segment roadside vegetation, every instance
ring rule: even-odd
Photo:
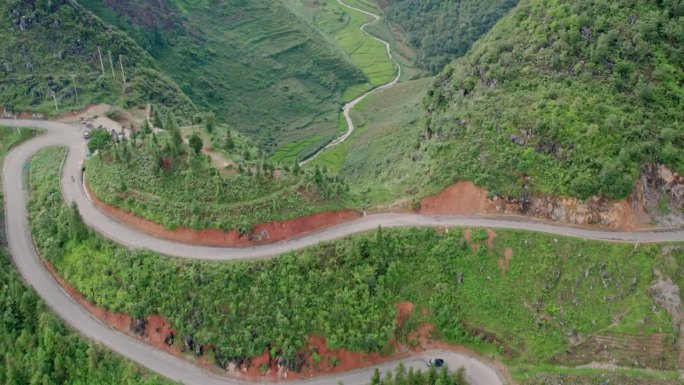
[[[0,212],[0,358],[2,362],[0,372],[0,384],[12,385],[27,384],[104,384],[121,383],[147,385],[171,384],[155,375],[149,375],[136,366],[106,350],[81,338],[78,334],[67,329],[62,322],[49,312],[34,291],[26,287],[10,261],[6,248],[3,208]],[[33,136],[35,131],[22,129],[18,134],[10,127],[0,127],[0,166],[9,148]],[[4,207],[2,191],[0,184],[0,207]]]
[[[147,1],[110,2],[101,0],[83,0],[82,4],[107,22],[125,31],[152,55],[158,64],[200,108],[214,112],[218,121],[230,124],[231,128],[247,135],[269,154],[283,145],[316,136],[316,141],[306,140],[301,147],[302,154],[318,147],[336,133],[338,115],[343,93],[349,86],[367,82],[366,76],[330,41],[326,40],[317,30],[296,16],[279,1],[263,0],[214,2],[206,1],[173,0],[155,3],[154,9]]]
[[[56,115],[64,111],[80,109],[90,104],[103,103],[113,104],[126,108],[151,102],[174,109],[179,115],[188,118],[195,112],[195,106],[172,81],[162,74],[152,58],[123,33],[113,29],[72,1],[56,0],[38,2],[19,0],[0,1],[0,99],[4,101],[2,107],[13,112],[33,111],[49,115]],[[104,75],[98,55],[98,45],[107,64]],[[124,87],[119,60],[120,54],[128,82]],[[109,51],[116,66],[112,69],[109,60]],[[55,110],[55,99],[60,110]]]
[[[554,3],[538,0],[524,1],[505,17],[462,58],[453,62],[436,78],[426,102],[428,116],[425,133],[429,140],[423,147],[425,155],[431,157],[431,183],[447,185],[458,179],[472,180],[492,193],[517,198],[535,192],[550,195],[572,196],[584,199],[597,195],[619,199],[631,194],[645,163],[660,163],[679,173],[684,174],[684,130],[681,113],[684,109],[684,63],[681,2],[635,2],[631,1]]]
[[[211,131],[211,143],[205,143],[220,152],[229,164],[222,169],[217,169],[209,156],[202,151],[205,145],[200,132],[195,128],[186,143],[172,114],[161,120],[164,131],[156,134],[146,126],[133,139],[119,142],[112,138],[92,150],[99,148],[99,153],[86,163],[88,184],[96,195],[105,202],[170,228],[187,227],[194,229],[213,228],[246,232],[259,223],[304,216],[316,212],[354,207],[355,202],[347,184],[338,177],[329,175],[320,169],[302,170],[297,164],[278,166],[268,160],[243,137],[224,129]]]
[[[678,332],[667,306],[669,295],[683,284],[684,250],[681,246],[605,243],[500,229],[496,234],[480,229],[448,229],[419,228],[377,231],[256,262],[213,262],[180,260],[160,256],[145,250],[130,250],[103,239],[86,228],[75,211],[61,200],[57,173],[64,150],[55,148],[40,152],[32,162],[29,204],[31,229],[41,254],[53,264],[62,277],[93,303],[113,311],[128,313],[138,320],[157,313],[168,320],[177,334],[171,343],[191,355],[202,355],[223,368],[231,362],[244,363],[265,351],[291,369],[301,368],[300,352],[306,350],[307,337],[314,335],[326,338],[328,347],[370,352],[389,352],[391,338],[412,347],[419,343],[418,330],[449,343],[464,344],[508,364],[513,369],[545,364],[574,366],[600,359],[621,366],[665,371],[678,369]],[[416,306],[401,323],[396,321],[398,303],[411,302]],[[608,342],[612,348],[605,351],[598,349]]]
[[[445,366],[438,371],[433,365],[424,372],[420,370],[414,371],[413,368],[406,369],[401,363],[392,371],[388,371],[382,375],[376,368],[369,385],[438,385],[442,384],[447,385],[468,385],[465,374],[465,371],[461,368],[452,373],[449,373],[449,368]]]

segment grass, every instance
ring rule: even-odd
[[[425,195],[429,187],[425,182],[425,176],[422,172],[423,161],[413,161],[421,131],[422,100],[432,79],[426,78],[397,84],[395,87],[371,95],[356,107],[351,114],[357,128],[350,138],[345,142],[322,153],[310,164],[324,166],[333,171],[337,171],[359,192],[364,192],[372,204],[389,203],[397,199]]]
[[[317,5],[309,7],[299,0],[287,0],[286,4],[294,11],[335,42],[357,67],[364,73],[368,81],[349,86],[344,91],[342,99],[346,101],[350,101],[372,88],[385,84],[394,79],[397,69],[387,55],[385,46],[361,31],[360,27],[365,23],[372,20],[371,17],[350,9],[341,5],[335,0],[323,0]]]
[[[0,152],[4,159],[4,155],[14,146],[36,135],[36,131],[25,128],[9,127],[4,126],[0,126]],[[2,163],[0,158],[0,164]]]
[[[333,43],[327,40],[314,28],[293,14],[278,1],[260,0],[245,2],[222,2],[175,0],[167,2],[153,11],[143,12],[149,5],[140,0],[131,1],[131,10],[113,11],[103,0],[85,0],[84,4],[107,21],[123,29],[149,50],[159,65],[197,105],[214,112],[218,121],[227,123],[233,129],[247,135],[269,154],[296,142],[301,153],[306,153],[318,144],[308,137],[330,137],[337,128],[337,116],[342,100],[342,93],[348,86],[366,81],[365,77]]]
[[[313,136],[281,146],[273,154],[270,158],[275,162],[282,164],[292,164],[301,160],[308,149],[315,149],[326,144],[331,140],[327,137],[322,135]]]
[[[614,370],[582,369],[544,365],[540,365],[536,367],[519,368],[512,374],[518,383],[526,385],[545,385],[551,383],[570,383],[578,385],[582,385],[615,383],[629,385],[670,385],[683,384],[679,371],[657,371],[637,369],[620,369]]]
[[[31,111],[53,116],[65,111],[80,109],[89,104],[106,103],[127,107],[144,104],[150,102],[172,108],[187,119],[196,109],[174,83],[160,73],[153,59],[124,34],[116,30],[112,30],[98,18],[94,17],[76,4],[62,2],[48,7],[35,7],[31,4],[17,1],[3,1],[0,6],[0,60],[3,64],[0,80],[0,97],[6,107],[15,112]],[[128,82],[125,94],[118,66],[114,80],[108,70],[103,76],[97,54],[98,45],[106,56],[110,50],[115,60],[121,55]],[[18,27],[22,17],[27,25],[23,30]],[[55,109],[54,99],[56,99],[59,111]]]
[[[434,336],[450,343],[465,344],[514,368],[546,365],[562,358],[566,350],[576,349],[567,337],[573,334],[587,340],[604,334],[629,341],[651,336],[649,349],[658,349],[659,354],[644,354],[642,345],[629,352],[611,351],[618,365],[669,371],[677,367],[677,332],[670,316],[652,297],[651,287],[657,279],[653,269],[658,269],[666,277],[681,277],[684,270],[684,248],[680,246],[634,245],[591,241],[500,229],[493,238],[483,229],[472,229],[469,243],[463,229],[436,230],[429,228],[375,231],[257,262],[220,262],[188,261],[161,257],[149,251],[130,251],[92,234],[81,234],[70,208],[62,202],[57,183],[58,158],[64,153],[57,148],[38,153],[30,177],[30,223],[40,251],[70,283],[94,303],[115,311],[131,313],[137,318],[158,313],[167,318],[180,337],[191,336],[196,343],[214,347],[208,357],[221,366],[260,354],[270,347],[273,356],[291,362],[310,334],[326,337],[330,347],[364,351],[385,351],[391,337],[409,343],[406,336],[425,321],[436,325]],[[401,329],[394,321],[396,303],[410,300],[417,307]],[[501,263],[507,247],[513,253],[507,267]]]

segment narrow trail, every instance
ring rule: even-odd
[[[394,58],[391,52],[390,43],[373,35],[366,31],[366,27],[380,20],[380,16],[356,7],[347,4],[340,0],[336,0],[339,4],[350,9],[368,15],[374,19],[364,24],[359,28],[362,32],[371,38],[385,45],[387,54],[389,58],[397,68],[397,76],[390,82],[370,90],[343,106],[343,113],[347,126],[347,131],[342,135],[333,140],[306,159],[300,162],[300,167],[313,160],[324,151],[340,144],[347,140],[352,134],[355,128],[353,121],[350,115],[351,110],[359,103],[370,95],[392,87],[398,83],[402,73],[402,67]]]

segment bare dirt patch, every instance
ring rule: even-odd
[[[493,249],[494,241],[497,235],[497,234],[494,230],[490,229],[487,229],[487,233],[488,237],[486,243],[488,250],[492,251],[491,250]]]
[[[250,232],[242,234],[235,230],[225,231],[218,229],[212,229],[194,230],[183,227],[172,230],[167,229],[161,225],[105,203],[98,199],[86,184],[86,190],[92,202],[102,211],[111,217],[129,226],[154,236],[179,242],[220,247],[243,247],[264,244],[286,240],[355,219],[361,216],[359,212],[348,210],[315,213],[307,216],[281,221],[267,222],[254,226]]]
[[[510,265],[510,261],[513,255],[513,251],[512,249],[507,247],[504,252],[504,256],[499,258],[497,263],[502,272],[502,274],[505,274],[508,269]]]
[[[422,199],[420,206],[420,213],[430,215],[444,214],[461,215],[473,215],[486,213],[489,205],[486,190],[478,187],[473,182],[460,181],[453,185],[448,187],[441,193]]]
[[[399,302],[396,306],[397,313],[396,318],[397,325],[402,326],[412,313],[414,309],[414,303],[407,301],[403,302]]]

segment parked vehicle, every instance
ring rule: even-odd
[[[442,367],[444,364],[445,363],[443,359],[439,358],[434,358],[436,359],[431,359],[429,360],[427,365],[430,366],[438,367]]]
[[[87,130],[83,133],[84,140],[85,138],[86,140],[90,138],[90,132],[91,131]]]

